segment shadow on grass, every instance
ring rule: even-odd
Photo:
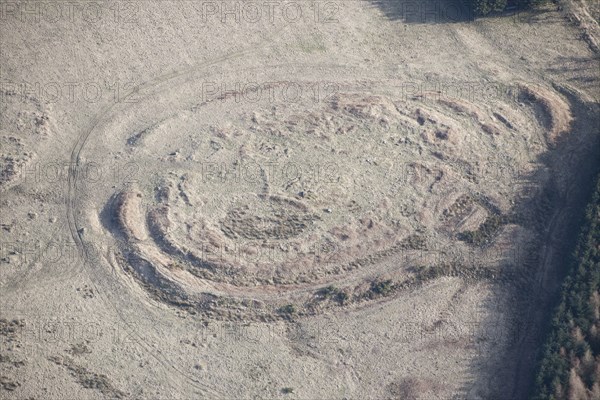
[[[423,24],[454,23],[473,21],[473,15],[463,0],[369,0],[370,3],[381,9],[387,18],[391,20],[399,20],[406,23]]]
[[[471,22],[478,18],[485,18],[485,16],[477,16],[469,5],[470,0],[367,0],[373,5],[381,9],[388,19],[414,24],[442,24]],[[537,23],[548,23],[548,12],[556,10],[556,5],[547,5],[531,9],[525,5],[525,0],[509,1],[505,10],[500,12],[491,12],[488,17],[502,17],[509,18],[516,23],[533,25]]]
[[[537,248],[531,248],[534,253],[524,258],[529,262],[516,264],[515,279],[501,289],[510,291],[510,326],[506,332],[498,332],[499,337],[506,335],[507,350],[501,355],[483,352],[476,357],[470,367],[474,380],[461,387],[467,398],[479,398],[484,393],[490,399],[528,399],[536,375],[541,352],[560,293],[562,282],[569,271],[565,268],[577,243],[585,209],[593,188],[591,184],[600,171],[600,137],[596,134],[600,119],[598,103],[579,98],[575,92],[565,89],[559,89],[572,106],[574,120],[569,134],[562,138],[557,146],[540,155],[537,162],[552,172],[552,177],[537,191],[516,206],[515,214],[524,217],[518,224],[538,234]],[[541,180],[535,176],[544,173],[542,168],[527,174],[522,178],[533,183]],[[489,320],[484,323],[493,323],[495,309],[491,309]]]

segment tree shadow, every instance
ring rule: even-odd
[[[568,99],[573,111],[572,130],[555,145],[539,156],[538,163],[552,172],[552,177],[532,196],[516,206],[516,213],[525,217],[520,223],[538,234],[538,246],[512,267],[516,270],[508,275],[511,279],[498,283],[497,292],[500,297],[509,298],[510,311],[500,308],[510,316],[509,327],[494,333],[494,310],[490,309],[489,316],[481,322],[482,332],[477,333],[484,339],[497,338],[505,341],[507,351],[502,354],[482,352],[469,367],[473,380],[464,384],[461,391],[467,399],[478,398],[485,392],[488,399],[524,399],[530,397],[539,365],[542,346],[546,339],[550,322],[560,297],[560,288],[568,272],[569,261],[578,239],[586,205],[591,195],[594,179],[600,170],[599,146],[600,138],[596,133],[600,122],[598,103],[579,98],[574,92],[562,89],[561,93]],[[522,177],[533,182],[539,181],[534,170],[530,175]],[[546,274],[540,274],[544,267],[545,259],[549,264]],[[553,219],[557,228],[553,233],[549,224]],[[545,258],[544,244],[552,248]],[[544,276],[544,281],[538,281],[537,276]]]
[[[442,24],[471,22],[478,18],[486,17],[477,17],[472,9],[468,4],[469,0],[367,0],[373,5],[379,8],[388,19],[395,21],[399,20],[410,24]],[[529,9],[523,0],[509,0],[504,11],[490,13],[488,17],[504,17],[513,19],[516,23],[526,23],[531,25],[549,22],[550,18],[558,20],[563,17],[548,14],[555,8],[547,6]]]
[[[370,3],[381,9],[385,16],[391,20],[399,20],[406,23],[419,24],[455,23],[473,21],[475,17],[468,7],[466,7],[463,0],[369,0]]]
[[[546,69],[549,73],[556,74],[562,74],[566,75],[569,82],[576,82],[593,85],[597,85],[600,80],[598,73],[598,59],[582,57],[559,57],[556,62],[549,65]]]

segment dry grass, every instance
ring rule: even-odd
[[[541,115],[537,117],[543,121],[547,129],[546,135],[546,139],[549,145],[555,146],[563,135],[569,132],[573,119],[569,105],[557,94],[539,86],[526,85],[522,84],[520,87],[523,100],[527,101],[535,105],[539,106]]]

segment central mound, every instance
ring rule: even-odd
[[[122,217],[124,232],[134,232],[137,226],[146,226],[149,237],[172,262],[195,276],[238,286],[295,284],[320,281],[323,277],[355,268],[354,261],[388,250],[409,236],[415,221],[406,211],[406,203],[392,200],[396,195],[389,183],[402,184],[396,159],[417,158],[418,153],[382,139],[382,134],[389,130],[389,123],[404,123],[408,129],[415,129],[419,123],[399,113],[390,101],[380,97],[340,96],[304,115],[289,109],[243,113],[229,123],[203,127],[187,126],[173,119],[154,125],[143,135],[136,133],[128,141],[131,152],[144,152],[147,143],[164,149],[157,156],[168,172],[143,185],[153,190],[142,193],[133,188],[121,193],[123,198],[143,198],[139,205],[122,200],[117,212],[123,215],[145,215],[144,219]],[[435,181],[434,171],[422,171],[423,185],[412,187],[412,197],[423,202],[430,183]],[[203,129],[203,140],[189,147],[170,146],[168,142],[193,143],[199,129]],[[152,252],[142,251],[144,258],[150,259]],[[421,167],[415,164],[410,167],[416,171]],[[182,132],[194,132],[186,138]],[[129,206],[142,209],[128,211]],[[174,125],[180,133],[172,133]]]

